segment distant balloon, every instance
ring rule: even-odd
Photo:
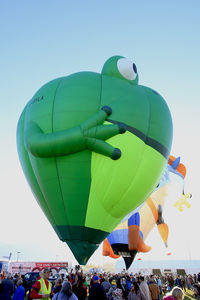
[[[24,172],[38,203],[61,240],[66,242],[80,264],[85,264],[99,245],[124,217],[143,202],[155,188],[165,167],[172,143],[172,124],[171,115],[167,105],[162,97],[155,91],[150,88],[138,85],[138,77],[136,65],[122,56],[114,56],[107,60],[100,74],[92,72],[81,72],[53,80],[41,87],[27,104],[22,113],[17,127],[17,144],[20,161]]]
[[[134,210],[133,212],[123,219],[123,221],[117,226],[113,232],[109,234],[103,245],[103,256],[109,256],[115,258],[123,257],[127,269],[129,268],[138,252],[149,252],[152,248],[144,243],[150,232],[156,224],[160,235],[165,245],[167,246],[168,234],[168,225],[164,221],[162,214],[164,205],[168,194],[168,187],[171,181],[170,174],[174,173],[183,180],[186,174],[186,169],[184,165],[180,163],[180,157],[178,160],[174,157],[170,155],[167,167],[166,168],[159,184],[155,190],[143,205],[138,209]]]

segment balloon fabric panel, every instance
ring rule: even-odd
[[[39,205],[47,217],[52,226],[55,226],[55,221],[49,210],[48,205],[42,193],[41,192],[40,188],[34,173],[31,165],[28,153],[25,148],[24,145],[24,119],[25,115],[26,107],[21,115],[20,120],[18,123],[17,132],[17,143],[18,153],[21,165],[22,165],[24,173],[26,177],[29,182],[31,189]]]

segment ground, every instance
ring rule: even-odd
[[[194,297],[194,292],[191,290],[186,289],[186,292],[184,293],[185,295],[184,300],[196,299],[198,299]]]

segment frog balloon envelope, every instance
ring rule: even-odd
[[[138,84],[138,76],[136,66],[128,60],[120,56],[112,56],[104,65],[101,73],[89,72],[81,72],[53,80],[41,87],[27,104],[22,113],[18,123],[17,134],[17,144],[20,161],[25,175],[38,202],[60,239],[66,242],[80,264],[85,264],[89,258],[105,238],[127,214],[142,203],[156,187],[167,162],[172,140],[172,122],[170,112],[163,98],[156,92],[150,88]]]

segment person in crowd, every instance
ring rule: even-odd
[[[111,300],[113,299],[113,292],[116,288],[117,284],[116,286],[116,280],[111,278],[110,279],[110,283],[111,285],[109,290],[106,294],[108,299]]]
[[[162,293],[162,282],[160,277],[158,277],[157,280],[158,285],[160,293],[161,296]]]
[[[125,276],[120,276],[120,281],[122,288],[124,298],[126,299],[128,295],[129,288],[131,288],[130,284],[128,288],[127,287],[127,280]]]
[[[173,289],[174,285],[174,280],[171,274],[168,278],[168,283],[169,291]]]
[[[23,286],[25,290],[25,295],[27,291],[28,291],[29,287],[25,278],[25,275],[23,274],[22,273],[21,278],[23,282]]]
[[[90,289],[89,294],[88,300],[103,300],[107,299],[106,293],[104,289],[101,285],[100,282],[100,278],[96,274],[93,278],[93,284],[92,284]]]
[[[118,279],[116,284],[116,288],[114,289],[112,294],[113,296],[113,300],[122,300],[124,299],[123,294],[122,285],[121,287],[120,279]]]
[[[87,294],[88,291],[88,283],[86,279],[86,278],[85,274],[82,278],[83,283],[83,287],[86,291]]]
[[[126,279],[126,285],[127,295],[131,289],[131,280],[130,276],[127,276]]]
[[[183,276],[180,276],[179,281],[180,279],[180,288],[185,291],[186,291],[186,285],[185,280]]]
[[[0,300],[10,300],[12,295],[13,295],[14,291],[14,284],[12,279],[11,278],[11,274],[9,274],[6,276],[7,277],[3,279],[1,283],[2,285],[1,290],[2,288],[2,293],[0,293]]]
[[[110,282],[108,281],[108,277],[106,276],[105,275],[104,279],[101,284],[107,294],[111,286]]]
[[[151,276],[150,278],[149,291],[150,289],[151,299],[154,300],[158,300],[159,298],[160,291],[158,285],[155,281],[153,276]]]
[[[177,287],[174,287],[170,293],[165,297],[164,296],[163,300],[183,300],[184,296],[184,294],[181,288]]]
[[[128,300],[145,300],[145,299],[142,295],[140,291],[139,286],[137,282],[133,282],[131,286],[131,289],[128,295]]]
[[[87,296],[87,291],[83,286],[83,278],[79,278],[77,283],[73,290],[75,294],[79,300],[85,300]]]
[[[52,289],[53,293],[53,295],[57,293],[58,292],[60,292],[62,287],[62,283],[63,281],[61,277],[58,277],[55,283],[55,284]]]
[[[123,277],[121,277],[121,283],[123,290],[126,290],[126,279],[123,275]]]
[[[143,297],[147,300],[151,300],[151,297],[148,285],[144,278],[144,276],[140,275],[139,278],[140,286],[139,284],[140,291]]]
[[[188,276],[190,282],[190,286],[192,289],[192,286],[194,283],[193,279],[190,273]]]
[[[197,299],[200,299],[200,282],[196,282],[198,283],[195,283],[193,287],[194,289],[194,294]]]
[[[190,279],[188,275],[186,275],[186,287],[190,290],[192,285],[191,284],[191,283]]]
[[[52,285],[50,281],[48,280],[51,272],[49,268],[45,268],[41,274],[41,278],[35,282],[35,283],[32,287],[30,295],[30,299],[41,299],[45,298],[48,300],[50,300],[50,298],[52,294]]]
[[[25,288],[23,286],[23,280],[21,279],[19,279],[16,284],[16,288],[17,287],[14,293],[13,300],[24,300],[25,292]]]
[[[194,284],[197,283],[197,275],[195,273],[193,276]]]
[[[72,285],[71,284],[68,280],[64,280],[62,284],[62,286],[61,291],[56,293],[53,297],[52,300],[78,300],[77,296],[73,293],[72,289]]]
[[[180,276],[178,274],[175,280],[175,286],[176,286],[180,287],[181,283],[180,282]]]
[[[89,291],[90,287],[90,283],[91,279],[90,274],[86,274],[87,290],[88,289]]]
[[[17,283],[20,278],[21,280],[21,277],[19,273],[16,273],[13,277],[14,288],[14,292],[17,288]]]
[[[3,277],[1,273],[0,275],[0,294],[2,294],[4,290],[2,282],[2,277]]]

